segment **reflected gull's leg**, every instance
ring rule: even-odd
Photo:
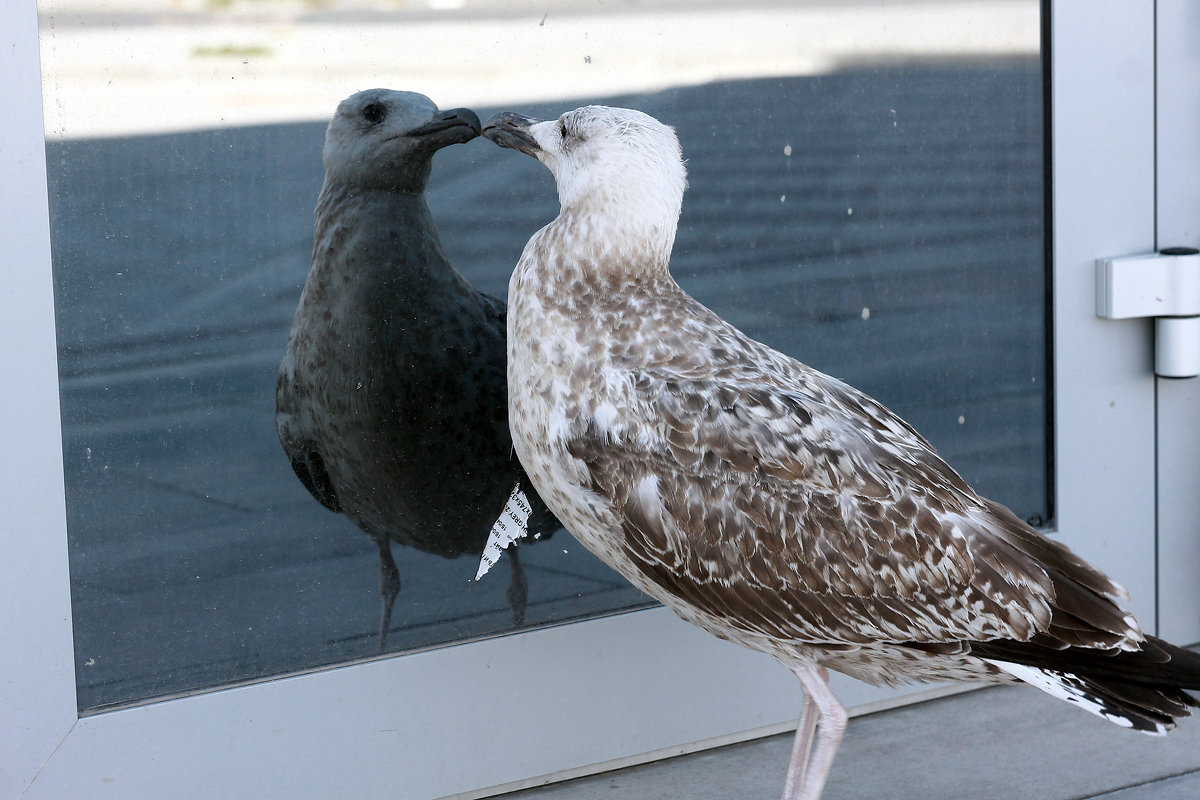
[[[513,543],[506,551],[510,559],[511,570],[509,586],[506,591],[506,599],[512,611],[514,626],[520,626],[524,624],[527,605],[528,582],[519,557],[519,547]]]
[[[401,588],[401,583],[397,567],[393,557],[389,539],[385,537],[377,537],[376,541],[380,557],[380,576],[381,612],[378,636],[378,648],[381,653],[386,650],[388,635],[391,625],[391,618],[395,602]]]

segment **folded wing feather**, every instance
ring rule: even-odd
[[[812,370],[790,384],[717,382],[662,371],[633,374],[634,402],[620,411],[631,434],[615,440],[588,427],[568,444],[569,452],[585,464],[593,489],[623,512],[623,546],[636,565],[661,589],[740,630],[812,643],[936,642],[1045,638],[1065,645],[1096,647],[1130,646],[1142,637],[1132,621],[1113,601],[1124,592],[1061,545],[1037,534],[1005,508],[977,496],[916,432],[883,406],[849,387]]]

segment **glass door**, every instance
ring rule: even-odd
[[[362,414],[355,433],[317,445],[340,422],[320,418],[304,434],[333,473],[340,514],[328,513],[294,473],[295,445],[276,425],[304,413],[302,396],[276,395],[276,379],[310,260],[325,121],[344,92],[376,82],[435,93],[443,105],[474,104],[485,118],[506,91],[520,109],[543,117],[592,101],[633,104],[677,127],[692,173],[673,266],[682,285],[752,335],[869,391],[911,421],[978,487],[1041,526],[1051,524],[1043,76],[1037,3],[975,9],[895,3],[885,7],[894,27],[871,28],[863,10],[694,10],[681,3],[656,13],[498,18],[485,6],[429,21],[400,8],[367,25],[345,20],[346,9],[275,6],[271,23],[240,8],[152,14],[138,3],[111,28],[73,0],[42,0],[41,9],[48,164],[79,708],[88,712],[398,652],[411,652],[644,607],[647,599],[554,529],[482,581],[474,581],[484,537],[514,479],[489,454],[456,450],[474,434],[464,423],[436,442],[420,426],[442,425],[434,415]],[[438,152],[428,195],[449,259],[478,292],[500,299],[523,243],[556,212],[557,198],[543,168],[478,140]],[[366,304],[335,335],[357,344],[344,363],[367,365],[356,380],[399,405],[408,391],[431,393],[419,403],[455,407],[461,397],[440,396],[445,359],[373,333]],[[306,59],[315,38],[361,47],[367,63]],[[394,556],[400,590],[381,633],[380,569]],[[419,293],[418,275],[396,271],[362,293]],[[441,308],[415,311],[419,338],[439,342]],[[441,476],[416,492],[404,464],[420,461]],[[539,57],[526,61],[485,46],[490,36]],[[273,105],[297,73],[307,88],[287,105]],[[542,81],[550,63],[579,81]],[[492,490],[465,490],[491,469]],[[725,41],[701,46],[732,25],[741,32]],[[329,393],[361,391],[330,376]],[[390,56],[398,43],[423,69]],[[469,397],[491,391],[482,383],[454,390]],[[510,72],[479,82],[491,62]],[[397,451],[367,465],[376,445]],[[499,336],[492,372],[503,370]],[[329,451],[355,453],[334,464]]]
[[[182,779],[213,793],[254,784],[265,795],[467,795],[783,730],[795,721],[800,686],[768,659],[723,644],[651,607],[561,531],[521,554],[529,588],[523,619],[512,608],[505,571],[473,584],[477,555],[449,558],[393,542],[402,585],[385,655],[378,654],[379,554],[370,537],[307,495],[274,435],[273,382],[308,265],[324,121],[342,97],[375,84],[422,91],[441,103],[548,115],[593,101],[639,107],[677,126],[691,175],[673,268],[682,286],[752,335],[865,389],[911,420],[972,483],[1120,576],[1148,627],[1154,617],[1154,395],[1144,330],[1095,320],[1091,265],[1098,256],[1141,249],[1153,234],[1153,14],[1042,9],[1036,3],[914,4],[741,9],[676,5],[606,15],[481,6],[430,10],[265,5],[141,11],[101,20],[93,7],[57,0],[41,5],[46,171],[36,102],[3,126],[30,166],[7,192],[23,270],[3,273],[5,296],[35,299],[13,325],[12,374],[28,375],[29,396],[7,401],[2,424],[37,458],[7,465],[3,491],[20,529],[39,532],[8,585],[28,587],[39,613],[12,622],[11,640],[38,643],[20,662],[32,685],[19,706],[39,727],[12,773],[30,797],[167,792]],[[539,166],[477,140],[437,154],[428,196],[452,262],[477,289],[499,297],[524,240],[556,211],[552,184]],[[32,9],[2,12],[27,95],[39,95]],[[843,680],[836,690],[860,711],[903,698]],[[483,62],[472,71],[444,51],[450,43]]]

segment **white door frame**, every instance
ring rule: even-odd
[[[5,179],[0,194],[7,267],[0,272],[1,437],[7,457],[0,461],[1,571],[4,647],[0,652],[0,716],[6,729],[0,753],[0,798],[208,796],[427,798],[646,758],[785,728],[800,708],[798,683],[767,659],[718,642],[656,609],[302,675],[80,718],[76,716],[36,18],[34,0],[0,5],[7,112],[0,124]],[[1095,318],[1092,261],[1101,256],[1144,251],[1154,246],[1154,13],[1150,4],[1056,4],[1052,20],[1054,173],[1055,511],[1057,534],[1126,583],[1148,628],[1154,625],[1154,395],[1148,329]],[[844,681],[836,688],[849,705],[861,708],[896,697]]]
[[[1147,629],[1155,630],[1154,404],[1151,327],[1096,318],[1095,261],[1100,257],[1148,252],[1154,245],[1154,4],[1069,2],[1053,3],[1051,12],[1052,106],[1052,209],[1055,403],[1054,407],[1056,527],[1061,537],[1085,557],[1113,575],[1134,594],[1132,608]]]
[[[1200,379],[1157,380],[1158,414],[1158,584],[1160,635],[1177,642],[1200,642],[1200,480]],[[1200,2],[1193,0],[1159,0],[1157,7],[1157,235],[1155,244],[1159,248],[1182,246],[1200,248],[1200,114]]]

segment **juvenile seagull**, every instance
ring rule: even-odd
[[[1122,726],[1162,734],[1198,703],[1183,690],[1200,687],[1200,656],[1144,634],[1120,604],[1125,590],[1056,542],[1043,537],[1004,507],[977,495],[910,426],[870,397],[746,336],[681,290],[667,270],[687,178],[674,130],[635,110],[590,106],[544,122],[505,112],[488,120],[485,137],[537,158],[556,175],[560,215],[530,239],[510,281],[508,328],[509,413],[515,448],[535,487],[570,532],[639,588],[714,635],[772,655],[801,678],[806,697],[783,796],[789,800],[818,798],[846,724],[846,713],[826,684],[826,667],[877,685],[930,680],[1024,681]]]
[[[318,199],[312,260],[277,378],[276,422],[280,440],[301,483],[328,509],[345,514],[376,543],[380,555],[382,605],[378,644],[384,649],[400,580],[390,541],[449,558],[482,552],[490,529],[523,473],[513,455],[506,422],[505,303],[476,291],[449,263],[424,195],[434,153],[445,146],[469,141],[480,133],[479,118],[468,109],[439,110],[429,98],[415,93],[373,89],[344,99],[328,126],[324,148],[325,181]],[[514,547],[509,549],[513,564],[507,598],[520,625],[526,605],[526,580]]]

